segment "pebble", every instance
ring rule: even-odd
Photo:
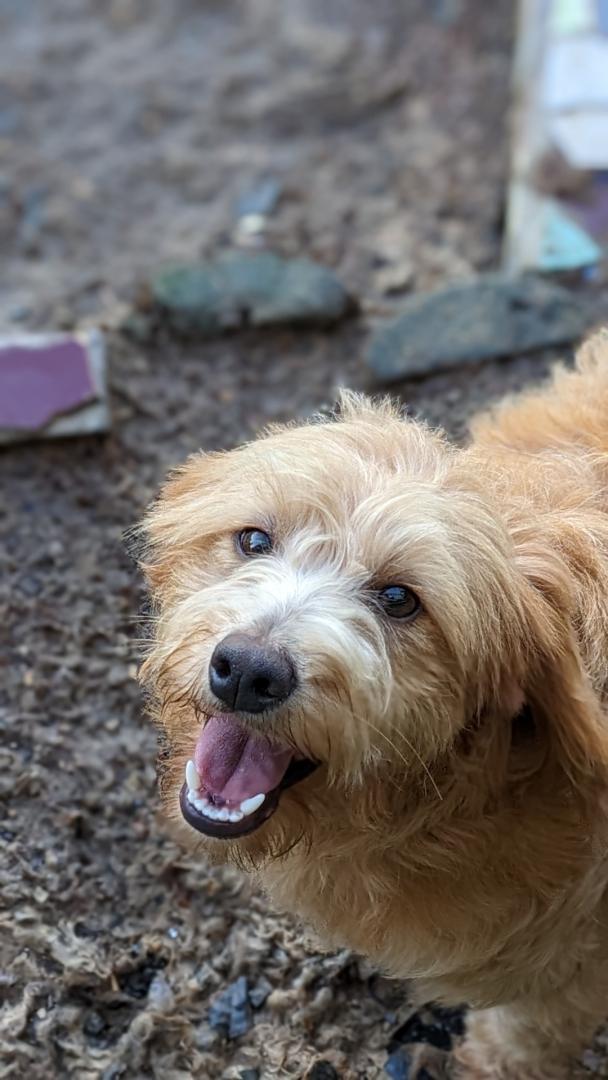
[[[251,1006],[249,1001],[247,980],[245,976],[240,976],[233,983],[229,984],[210,1006],[208,1020],[212,1027],[221,1032],[229,1039],[234,1039],[245,1034],[253,1024]]]
[[[330,269],[305,258],[286,259],[270,252],[229,251],[207,262],[178,266],[160,273],[150,281],[150,291],[157,308],[170,328],[183,335],[209,337],[248,325],[259,327],[300,324],[331,324],[354,312],[357,305]]]
[[[106,1022],[102,1016],[97,1011],[90,1011],[86,1017],[83,1026],[83,1030],[86,1035],[94,1038],[99,1036],[106,1028]]]
[[[242,217],[252,215],[266,216],[273,212],[277,205],[282,193],[282,187],[279,181],[273,177],[265,177],[249,189],[243,192],[237,201],[236,207],[237,217]]]
[[[404,1047],[400,1047],[397,1051],[390,1055],[384,1066],[384,1070],[392,1080],[408,1080],[411,1074],[410,1065],[410,1057],[409,1053]]]
[[[572,342],[582,336],[586,323],[582,299],[557,285],[529,275],[516,279],[493,274],[468,283],[425,294],[413,295],[405,301],[397,320],[379,328],[372,338],[368,354],[368,363],[377,377],[385,381],[424,376],[430,373]]]
[[[195,1029],[194,1036],[194,1041],[198,1049],[204,1052],[210,1051],[214,1046],[218,1044],[220,1037],[218,1030],[214,1030],[208,1023],[202,1023]]]
[[[312,1065],[306,1074],[306,1080],[339,1080],[339,1075],[336,1069],[329,1061],[323,1060],[319,1060]]]
[[[464,1031],[463,1013],[461,1009],[446,1008],[439,1006],[426,1006],[413,1014],[393,1033],[389,1047],[389,1052],[396,1050],[401,1045],[416,1043],[425,1043],[443,1051],[447,1051],[451,1048],[453,1036],[460,1037]]]
[[[251,990],[249,990],[249,1000],[254,1009],[261,1008],[264,1004],[272,991],[272,985],[266,978],[262,976]]]
[[[151,981],[148,991],[148,1002],[154,1009],[160,1012],[168,1012],[171,1008],[174,1002],[174,992],[164,976],[160,972]]]

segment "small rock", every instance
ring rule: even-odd
[[[432,14],[435,21],[447,27],[454,25],[458,20],[462,14],[462,5],[461,0],[435,0],[432,6]]]
[[[586,320],[580,299],[559,286],[531,276],[512,279],[497,274],[428,294],[415,295],[404,302],[401,316],[373,336],[367,360],[377,376],[384,381],[423,376],[433,372],[571,342],[583,334]]]
[[[245,1034],[252,1027],[252,1017],[251,1006],[249,1002],[247,980],[245,976],[240,976],[221,993],[210,1006],[208,1017],[211,1026],[226,1035],[230,1040]]]
[[[8,314],[9,320],[13,322],[24,322],[29,318],[32,313],[32,309],[24,304],[20,304],[10,310]]]
[[[414,276],[414,264],[406,260],[402,261],[389,266],[384,267],[375,273],[374,279],[374,283],[378,291],[385,295],[394,295],[405,291],[411,287]]]
[[[84,1021],[83,1028],[85,1035],[95,1038],[100,1036],[107,1026],[103,1017],[96,1011],[89,1012]]]
[[[249,1000],[254,1009],[260,1008],[266,1001],[269,995],[272,991],[272,985],[265,977],[261,977],[253,988],[249,992]]]
[[[159,973],[151,981],[148,991],[148,1001],[152,1008],[161,1012],[168,1012],[171,1008],[174,1002],[174,995],[171,987],[163,975]]]
[[[409,1053],[404,1047],[400,1047],[397,1051],[390,1055],[384,1066],[384,1070],[392,1080],[409,1080],[411,1075],[410,1068],[410,1057]]]
[[[26,253],[33,254],[37,252],[39,238],[44,222],[46,201],[48,194],[47,189],[34,187],[27,190],[23,196],[20,235],[21,246]]]
[[[284,324],[331,324],[357,309],[355,302],[330,270],[307,259],[285,259],[269,252],[227,252],[212,261],[176,267],[161,273],[152,280],[150,286],[152,297],[168,324],[174,331],[188,335],[212,336],[247,325],[260,327]]]
[[[439,1050],[446,1051],[451,1049],[453,1036],[460,1037],[464,1031],[463,1011],[461,1009],[447,1008],[434,1005],[424,1007],[413,1014],[393,1033],[389,1047],[389,1052],[396,1051],[400,1046],[413,1043],[422,1043],[427,1044]]]
[[[239,1074],[240,1080],[260,1080],[260,1073],[259,1069],[255,1068],[243,1068]]]
[[[120,330],[128,337],[138,343],[144,343],[148,341],[152,334],[154,329],[153,322],[145,312],[132,311],[119,324]]]
[[[194,1037],[194,1042],[198,1049],[204,1052],[210,1051],[220,1041],[220,1035],[218,1031],[213,1029],[208,1023],[202,1023],[195,1028]]]
[[[339,1075],[336,1069],[329,1061],[323,1060],[315,1061],[306,1074],[306,1080],[339,1080]]]
[[[248,214],[238,219],[238,221],[233,238],[235,244],[240,247],[263,247],[267,225],[267,219],[264,215],[258,214]]]
[[[281,196],[282,187],[279,181],[273,177],[266,177],[242,194],[237,201],[236,210],[238,218],[251,215],[267,216],[273,212]]]
[[[127,1066],[120,1063],[113,1063],[102,1072],[100,1080],[118,1080],[126,1075]]]

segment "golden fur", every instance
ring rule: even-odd
[[[471,446],[459,450],[421,423],[403,420],[392,403],[345,394],[338,419],[276,429],[235,452],[194,456],[171,477],[144,524],[148,545],[145,566],[156,606],[155,636],[142,673],[166,740],[162,784],[165,803],[182,840],[214,860],[230,860],[255,873],[273,902],[310,922],[329,944],[347,943],[393,975],[414,979],[419,998],[471,1005],[467,1039],[459,1052],[461,1076],[499,1080],[555,1080],[569,1075],[570,1063],[608,1011],[608,723],[603,706],[608,676],[608,335],[597,335],[580,350],[575,371],[557,370],[549,386],[504,403],[474,423]],[[301,689],[283,707],[247,721],[323,764],[312,776],[283,794],[277,812],[260,830],[235,842],[205,839],[182,821],[176,797],[203,718],[214,711],[204,675],[214,645],[227,632],[253,629],[291,652],[298,664]],[[392,623],[368,601],[370,586],[392,581],[405,582],[420,595],[424,611],[414,623]],[[269,530],[281,543],[274,557],[239,562],[231,536],[247,525]]]

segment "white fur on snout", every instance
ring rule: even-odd
[[[371,715],[380,716],[387,708],[392,684],[390,663],[380,621],[365,595],[366,573],[346,571],[342,560],[327,558],[327,546],[317,534],[293,535],[283,551],[241,562],[228,577],[193,591],[176,606],[165,629],[166,640],[184,642],[183,679],[190,687],[197,686],[203,701],[209,696],[207,673],[209,660],[214,647],[227,634],[242,632],[288,652],[296,670],[299,685],[289,710],[306,715],[307,726],[323,722],[323,710],[346,706],[355,719],[360,716],[362,745],[369,746],[370,735],[363,718]]]

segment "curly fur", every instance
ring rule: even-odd
[[[473,1010],[460,1056],[460,1075],[495,1080],[555,1080],[569,1075],[570,1063],[602,1020],[608,997],[608,721],[603,710],[608,673],[608,335],[597,335],[580,350],[575,371],[557,370],[549,386],[508,401],[474,423],[472,444],[460,450],[419,422],[403,420],[394,405],[344,393],[338,418],[276,429],[237,451],[194,456],[170,478],[143,525],[148,545],[145,567],[156,606],[154,639],[141,673],[168,744],[161,790],[181,839],[214,860],[230,860],[255,873],[274,902],[309,921],[329,943],[348,943],[393,975],[415,979],[419,998],[469,1004]],[[212,650],[221,637],[235,630],[253,632],[290,651],[298,666],[299,690],[282,708],[249,720],[262,736],[279,738],[323,764],[311,777],[283,794],[277,813],[257,832],[236,842],[206,840],[182,822],[176,797],[203,718],[214,710],[205,675]],[[407,584],[420,595],[424,612],[412,624],[391,623],[374,603],[373,588],[393,580]],[[259,560],[240,561],[232,537],[246,525],[266,529],[275,537],[276,554]]]

